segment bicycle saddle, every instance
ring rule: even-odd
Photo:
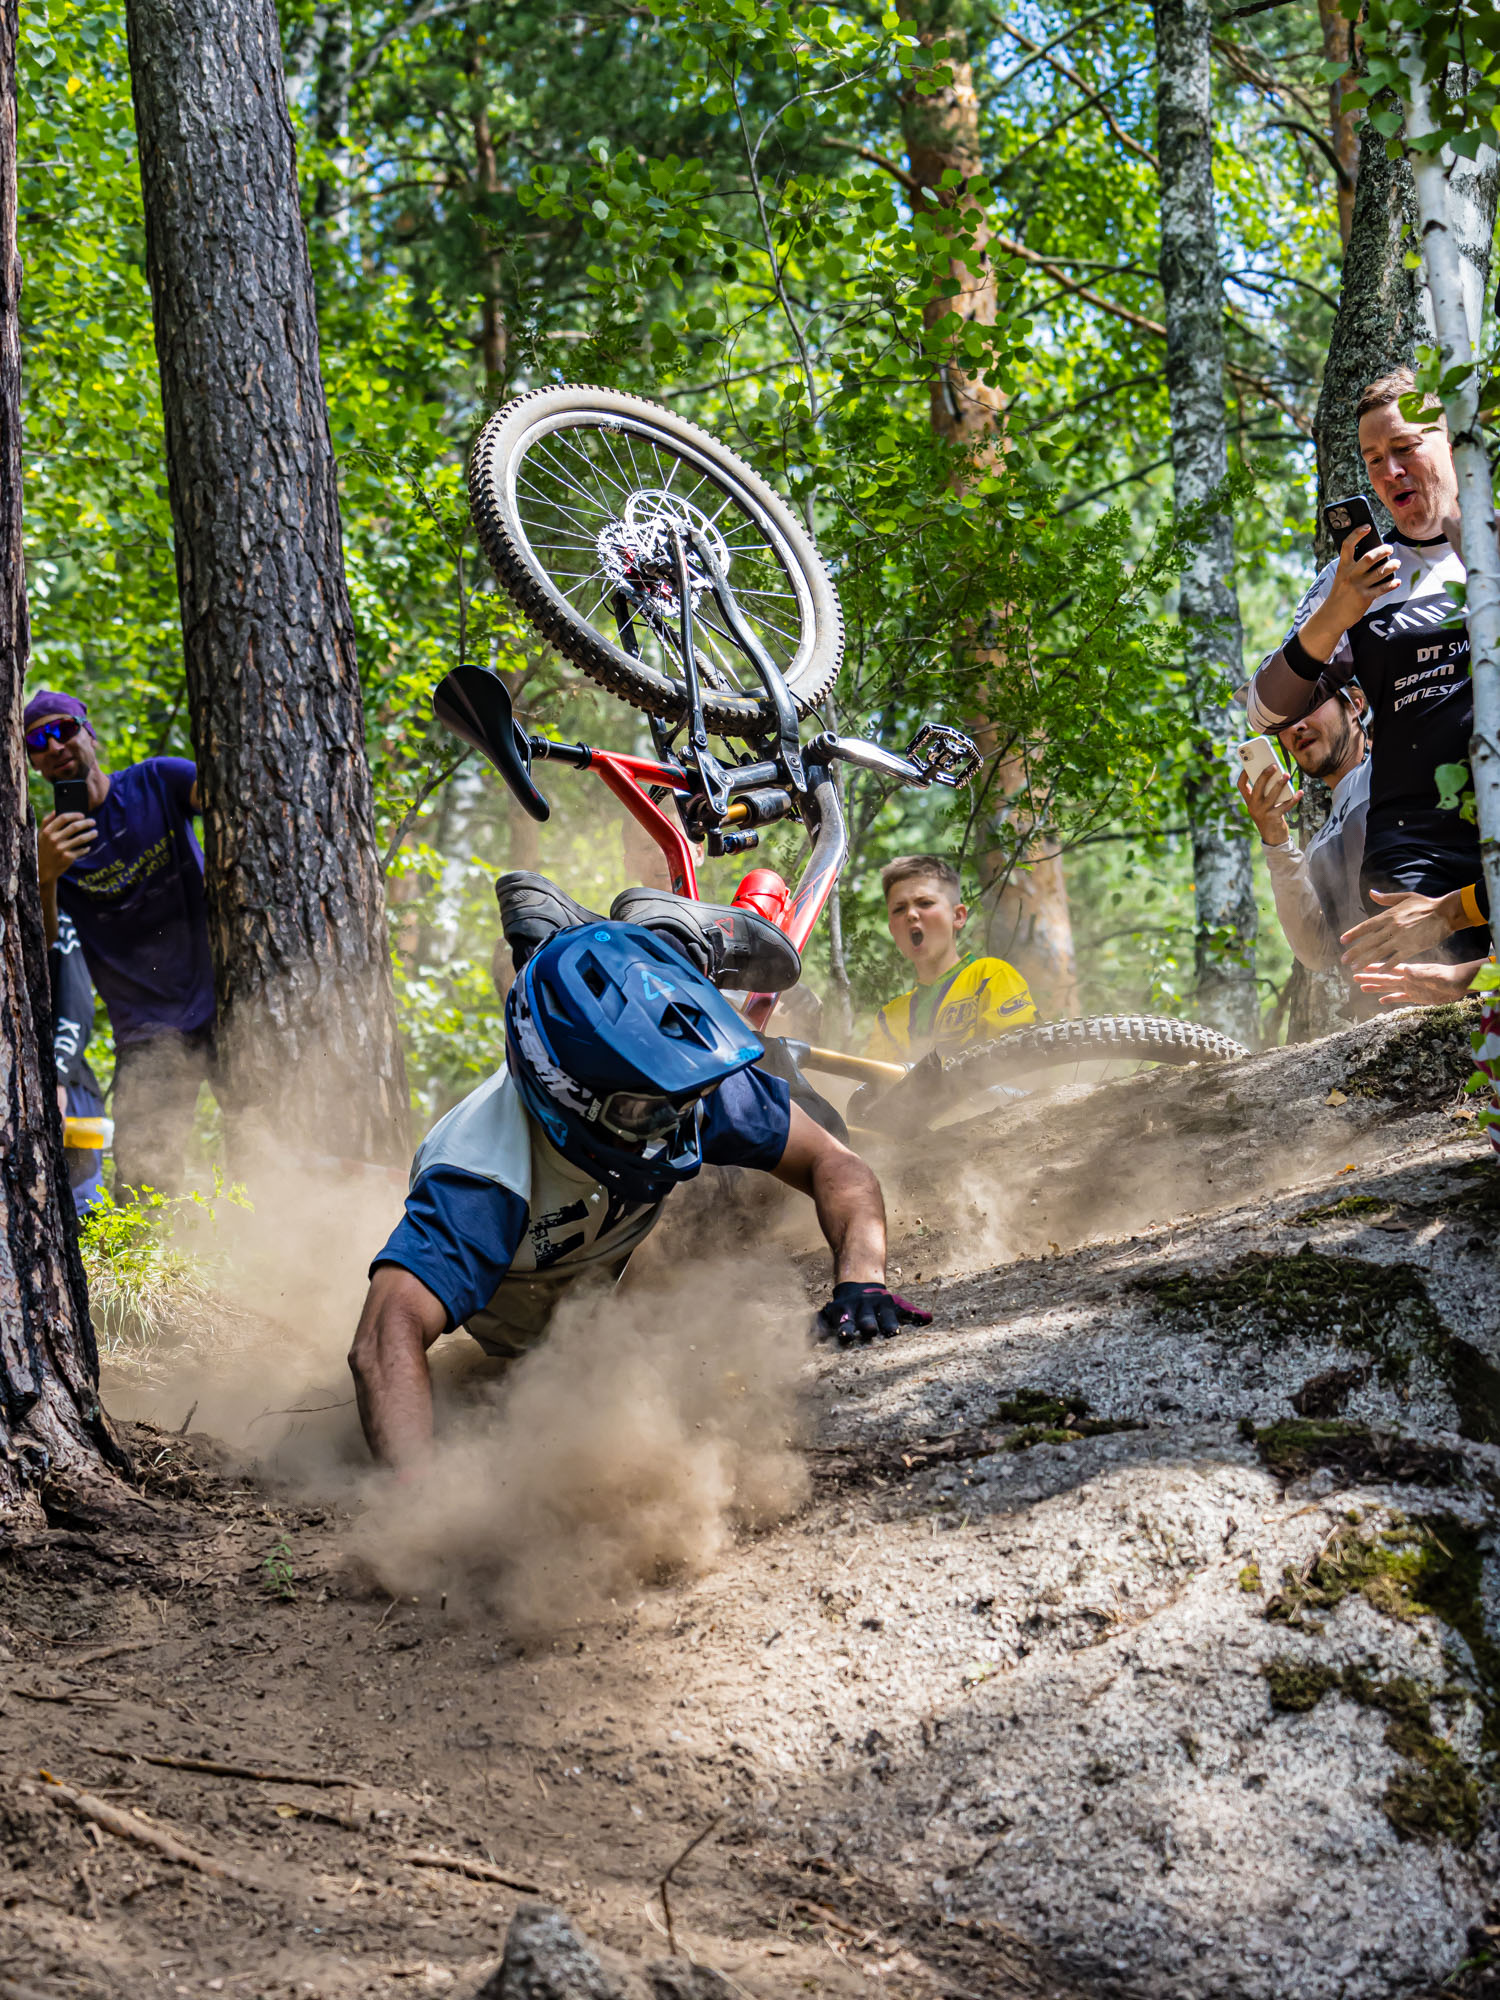
[[[639,887],[625,890],[614,901],[609,913],[612,920],[637,924],[657,932],[716,986],[759,992],[780,992],[797,984],[802,966],[799,952],[786,935],[761,916],[745,908],[705,904],[665,891]]]

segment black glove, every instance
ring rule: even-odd
[[[817,1314],[818,1337],[835,1341],[843,1348],[895,1335],[903,1325],[928,1326],[934,1315],[911,1304],[879,1283],[846,1282],[835,1285],[832,1298]]]

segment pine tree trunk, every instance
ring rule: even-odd
[[[0,729],[0,1137],[0,1517],[40,1519],[49,1486],[89,1484],[126,1465],[98,1403],[98,1364],[64,1156],[51,1049],[51,1012],[36,866],[36,828],[29,809],[22,718],[29,634],[22,533],[21,371],[18,316],[21,270],[17,247],[16,0],[0,0]]]
[[[349,130],[352,46],[352,21],[349,0],[336,0],[333,5],[317,10],[325,16],[319,48],[314,124],[317,140],[327,153],[337,178],[320,180],[314,198],[314,216],[329,225],[333,235],[342,236],[348,232]]]
[[[1027,979],[1043,1015],[1075,1014],[1078,1006],[1076,968],[1064,866],[1055,834],[1008,807],[1028,781],[1023,757],[1002,756],[990,786],[996,802],[985,831],[990,844],[980,855],[980,875],[985,887],[985,950],[1009,959]],[[978,102],[962,29],[949,0],[900,0],[900,11],[926,46],[941,40],[949,46],[950,85],[928,96],[909,89],[902,101],[903,134],[912,182],[934,193],[943,207],[959,205],[978,224],[974,249],[951,259],[952,293],[924,307],[924,323],[929,329],[951,312],[980,325],[994,325],[998,296],[987,250],[989,230],[985,214],[942,178],[951,170],[968,182],[982,176]],[[955,356],[940,367],[931,387],[931,423],[935,434],[965,447],[992,440],[997,455],[1003,450],[1003,399],[998,389],[969,374]],[[1000,750],[994,733],[981,718],[977,732],[980,748],[993,757]]]
[[[1345,92],[1354,88],[1352,80],[1346,85],[1345,78],[1336,78],[1329,83],[1329,123],[1330,141],[1337,171],[1337,203],[1341,241],[1347,251],[1351,236],[1359,163],[1359,138],[1355,114],[1342,109]],[[1319,16],[1326,59],[1345,62],[1352,72],[1355,59],[1354,27],[1342,14],[1337,0],[1319,0]]]
[[[507,378],[508,342],[501,287],[501,256],[495,239],[494,198],[499,190],[498,164],[484,91],[484,71],[476,49],[470,63],[471,88],[475,94],[472,124],[476,166],[474,227],[480,239],[481,311],[480,353],[484,376],[484,391],[487,403],[498,404]]]
[[[1344,258],[1340,296],[1313,425],[1318,464],[1318,514],[1314,542],[1319,563],[1333,556],[1322,525],[1322,508],[1330,501],[1370,491],[1358,443],[1355,408],[1366,385],[1399,367],[1411,365],[1423,324],[1418,274],[1405,267],[1406,236],[1415,228],[1415,200],[1410,170],[1403,159],[1389,160],[1384,139],[1365,118],[1360,125],[1360,155],[1351,231]],[[1389,519],[1371,496],[1382,524]]]
[[[1213,188],[1210,41],[1212,17],[1203,0],[1157,0],[1155,14],[1162,279],[1168,340],[1167,365],[1175,497],[1178,513],[1206,507],[1190,563],[1182,574],[1179,606],[1197,751],[1186,795],[1193,840],[1196,914],[1196,987],[1199,1012],[1210,1025],[1252,1046],[1258,1038],[1259,1012],[1254,960],[1256,918],[1250,838],[1221,747],[1237,729],[1227,699],[1241,677],[1242,636],[1235,588],[1232,522],[1226,510],[1212,503],[1227,475],[1222,282],[1217,249]]]
[[[205,820],[209,908],[230,1116],[243,1144],[252,1111],[265,1121],[279,1149],[393,1160],[405,1152],[407,1095],[396,1024],[353,633],[343,569],[335,470],[320,372],[312,284],[272,0],[129,0],[127,15],[189,695]]]
[[[1320,564],[1335,555],[1322,526],[1322,509],[1329,501],[1364,492],[1370,498],[1378,523],[1388,528],[1389,516],[1370,492],[1359,450],[1355,410],[1360,393],[1369,383],[1398,368],[1413,366],[1417,345],[1434,338],[1431,297],[1421,272],[1406,268],[1405,254],[1418,237],[1417,202],[1410,163],[1403,157],[1388,159],[1385,139],[1364,118],[1360,126],[1360,157],[1352,228],[1344,260],[1340,296],[1314,422],[1319,482],[1315,550]],[[1448,185],[1461,268],[1461,284],[1468,324],[1478,328],[1488,288],[1500,163],[1494,150],[1482,145],[1475,160],[1455,162]]]
[[[1294,965],[1286,1014],[1288,1043],[1303,1042],[1319,1038],[1349,1024],[1348,991],[1343,975],[1339,969],[1314,970],[1298,962]],[[1303,800],[1296,810],[1296,840],[1304,852],[1327,821],[1332,808],[1332,792],[1324,782],[1304,775],[1301,781]]]

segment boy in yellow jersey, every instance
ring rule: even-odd
[[[941,856],[925,854],[898,858],[882,869],[881,882],[886,895],[889,928],[899,950],[916,971],[917,986],[888,1003],[878,1015],[865,1053],[872,1058],[912,1063],[935,1046],[954,1048],[988,1040],[1036,1020],[1036,1009],[1025,979],[1007,961],[961,952],[960,934],[969,917],[957,871]]]

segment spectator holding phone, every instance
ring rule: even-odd
[[[1369,799],[1370,764],[1363,720],[1367,705],[1363,692],[1354,682],[1335,689],[1322,682],[1315,691],[1326,695],[1308,714],[1278,733],[1281,745],[1302,772],[1329,785],[1333,797],[1328,818],[1302,852],[1291,839],[1285,814],[1302,798],[1279,768],[1263,770],[1252,784],[1247,771],[1237,781],[1241,795],[1260,836],[1281,926],[1297,959],[1312,970],[1326,970],[1340,964],[1344,933],[1364,918],[1360,885]]]
[[[58,940],[60,912],[72,918],[90,976],[108,1010],[117,1053],[113,1091],[116,1191],[150,1186],[171,1194],[181,1188],[184,1152],[201,1083],[214,1077],[215,992],[206,914],[203,857],[191,823],[199,807],[194,763],[175,757],[151,757],[112,774],[101,766],[85,702],[45,689],[27,703],[23,726],[30,765],[55,788],[82,783],[84,810],[55,810],[43,817],[37,842],[43,911],[49,944]]]
[[[1389,541],[1359,549],[1371,531],[1356,525],[1304,597],[1283,645],[1263,660],[1249,687],[1251,728],[1280,733],[1309,714],[1333,687],[1357,677],[1370,703],[1374,731],[1362,885],[1367,907],[1415,895],[1435,901],[1469,892],[1463,913],[1472,919],[1429,945],[1435,960],[1475,970],[1491,948],[1476,827],[1440,800],[1437,767],[1467,761],[1474,720],[1468,637],[1445,586],[1465,579],[1459,538],[1457,487],[1445,422],[1436,406],[1413,420],[1402,415],[1399,401],[1415,388],[1411,372],[1402,370],[1369,384],[1357,403],[1360,448],[1371,486],[1396,523]],[[1351,929],[1344,958],[1357,972],[1399,946],[1379,918]]]

